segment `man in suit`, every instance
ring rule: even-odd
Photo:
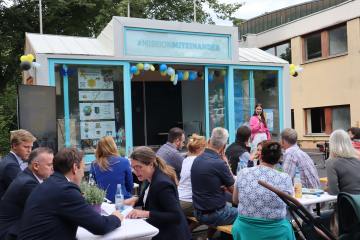
[[[54,174],[48,178],[45,182],[37,186],[32,192],[27,200],[21,222],[18,239],[35,240],[50,239],[54,240],[75,239],[78,225],[97,235],[103,235],[115,229],[120,226],[123,216],[117,211],[113,212],[111,216],[102,216],[95,211],[91,206],[87,204],[80,191],[79,186],[84,174],[85,163],[82,159],[83,155],[75,148],[64,148],[58,152],[54,158]]]
[[[25,203],[28,197],[34,188],[53,173],[53,153],[51,149],[41,147],[32,151],[28,159],[28,167],[15,178],[8,188],[0,202],[0,239],[10,240],[12,239],[16,239],[17,235],[18,222],[21,218]]]
[[[25,130],[21,129],[20,130],[12,131],[10,138],[11,149],[10,153],[3,158],[0,162],[0,200],[3,195],[11,183],[21,171],[23,171],[27,166],[27,161],[33,146],[33,142],[37,140],[31,133]]]

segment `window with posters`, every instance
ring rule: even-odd
[[[98,140],[104,136],[113,136],[118,148],[120,155],[125,155],[125,140],[123,82],[123,66],[76,65],[56,64],[55,71],[57,102],[57,113],[59,148],[73,146],[83,150],[85,154],[94,154]],[[65,128],[69,128],[70,136],[65,138]]]

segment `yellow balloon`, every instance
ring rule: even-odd
[[[175,74],[174,74],[170,76],[170,80],[172,83],[175,79]]]
[[[140,70],[138,70],[133,74],[135,75],[139,75],[140,74]]]
[[[21,63],[22,62],[26,61],[27,58],[26,55],[22,55],[20,58]]]
[[[150,69],[151,71],[155,71],[155,67],[151,64]]]
[[[296,66],[294,64],[290,64],[289,67],[290,71],[295,70]]]
[[[185,71],[183,75],[183,80],[188,80],[189,76],[189,72],[187,71]]]
[[[139,63],[135,66],[137,66],[138,70],[143,70],[144,68],[144,64],[143,63]]]

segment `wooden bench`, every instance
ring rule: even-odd
[[[224,225],[222,226],[217,226],[216,229],[217,231],[225,233],[231,235],[232,225]],[[193,222],[198,223],[197,219],[194,217],[187,217],[187,219],[191,222]]]

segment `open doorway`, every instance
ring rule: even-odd
[[[203,74],[204,69],[200,66],[172,65],[166,65],[167,69],[172,68],[176,75],[177,82],[171,79],[171,75],[160,71],[160,65],[154,65],[154,71],[148,70],[142,70],[133,75],[131,80],[132,98],[133,139],[133,145],[138,146],[142,145],[157,146],[164,144],[167,139],[167,133],[171,127],[178,127],[183,128],[187,136],[193,133],[204,135],[205,123],[204,85]],[[133,63],[132,66],[137,66]]]

